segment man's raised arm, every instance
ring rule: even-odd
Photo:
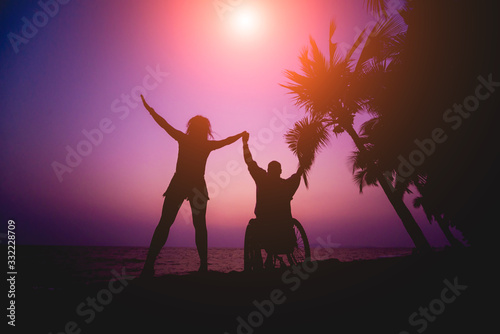
[[[255,161],[254,161],[248,146],[249,133],[245,133],[242,138],[243,142],[243,153],[245,162],[248,166],[253,163],[255,163]]]
[[[302,175],[304,172],[304,168],[301,166],[299,166],[297,172],[288,178],[287,181],[289,185],[290,188],[289,188],[292,195],[296,192],[300,184],[300,180]]]

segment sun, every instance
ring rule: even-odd
[[[232,17],[233,25],[236,30],[243,33],[252,33],[257,31],[259,24],[259,19],[254,9],[248,8],[239,8],[235,10],[235,11]]]

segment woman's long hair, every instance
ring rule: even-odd
[[[193,117],[188,121],[187,126],[186,135],[193,135],[205,139],[213,138],[212,130],[210,121],[206,117],[199,115]]]

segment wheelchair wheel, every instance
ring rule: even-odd
[[[310,251],[310,247],[307,236],[303,227],[295,218],[293,227],[296,238],[296,244],[292,252],[287,255],[288,262],[292,265],[296,265],[305,261],[306,259],[311,257]]]
[[[303,227],[296,219],[293,219],[293,235],[290,236],[293,238],[292,244],[284,249],[277,249],[271,250],[271,254],[267,253],[267,257],[271,256],[271,258],[266,258],[266,264],[263,263],[262,249],[263,249],[261,241],[255,233],[255,231],[250,224],[248,225],[245,233],[244,246],[244,270],[247,271],[267,269],[275,268],[300,264],[310,257],[310,248],[307,236]],[[286,256],[287,264],[281,256]],[[266,247],[266,253],[268,250]]]
[[[286,251],[277,253],[278,254],[272,254],[272,259],[268,264],[268,261],[263,265],[267,268],[280,268],[280,267],[297,265],[303,262],[308,258],[310,258],[310,248],[307,236],[304,229],[300,223],[294,218],[292,227],[294,236],[293,234],[294,239],[292,248]],[[284,261],[286,258],[286,262]]]
[[[246,230],[244,244],[244,271],[258,270],[263,268],[263,262],[261,252],[261,247],[259,247],[254,235],[253,236],[249,225]]]

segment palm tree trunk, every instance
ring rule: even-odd
[[[372,162],[370,162],[372,170],[373,170],[380,185],[402,222],[404,227],[414,243],[415,247],[420,251],[426,251],[430,249],[430,245],[426,239],[421,229],[404,202],[402,197],[397,195],[394,191],[393,187],[383,175],[376,164]],[[343,127],[349,135],[350,135],[359,151],[366,154],[366,149],[355,130],[352,126]]]
[[[441,216],[440,216],[435,217],[435,218],[439,226],[443,232],[446,238],[450,244],[450,246],[457,248],[463,247],[463,244],[458,240],[454,237],[449,228],[449,226]]]

